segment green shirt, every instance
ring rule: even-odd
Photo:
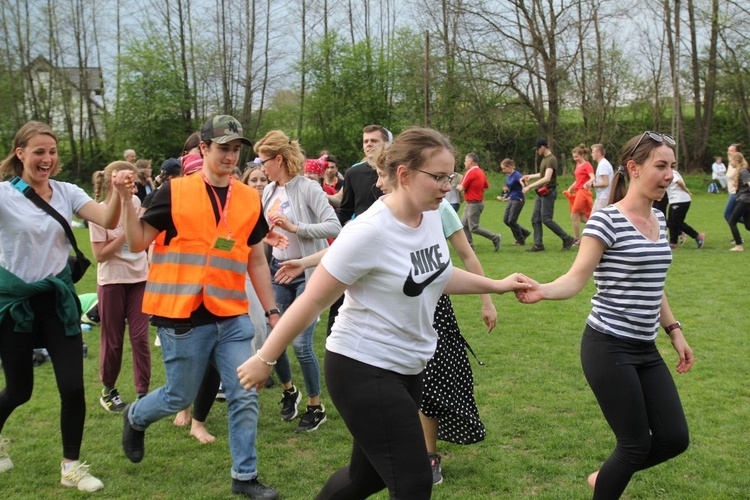
[[[15,333],[29,333],[33,332],[34,312],[29,302],[32,297],[41,293],[54,292],[55,302],[49,306],[55,308],[56,312],[65,329],[66,336],[74,336],[80,334],[80,320],[81,312],[80,303],[76,294],[69,267],[65,266],[62,272],[55,276],[51,276],[36,282],[28,283],[4,268],[0,267],[0,322],[2,322],[9,313],[15,324]]]
[[[558,162],[556,157],[552,154],[551,154],[544,157],[540,165],[540,174],[543,178],[547,169],[552,169],[553,173],[551,179],[546,185],[549,189],[556,187],[557,183],[557,176]]]

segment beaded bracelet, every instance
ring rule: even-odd
[[[257,351],[256,354],[259,359],[264,363],[269,366],[273,366],[277,364],[277,361],[270,362],[266,360],[261,356],[259,351]]]

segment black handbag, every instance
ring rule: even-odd
[[[34,189],[23,181],[19,176],[10,181],[13,186],[32,202],[51,216],[62,226],[65,231],[67,237],[73,247],[75,254],[68,257],[68,265],[71,271],[73,282],[76,283],[82,278],[87,270],[90,266],[91,262],[81,251],[78,247],[76,239],[70,225],[60,213],[58,212],[39,196]]]

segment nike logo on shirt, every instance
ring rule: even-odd
[[[411,253],[412,267],[404,283],[403,292],[407,297],[416,297],[422,294],[425,288],[441,275],[444,270],[448,268],[449,260],[441,263],[442,255],[439,249],[439,244]],[[422,282],[418,283],[414,281],[414,274],[422,274],[433,270],[437,270]]]

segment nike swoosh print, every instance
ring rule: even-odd
[[[425,288],[429,285],[446,270],[448,266],[448,262],[444,262],[436,272],[424,281],[420,283],[416,283],[413,278],[411,270],[403,286],[403,293],[409,297],[416,297],[422,294]]]

